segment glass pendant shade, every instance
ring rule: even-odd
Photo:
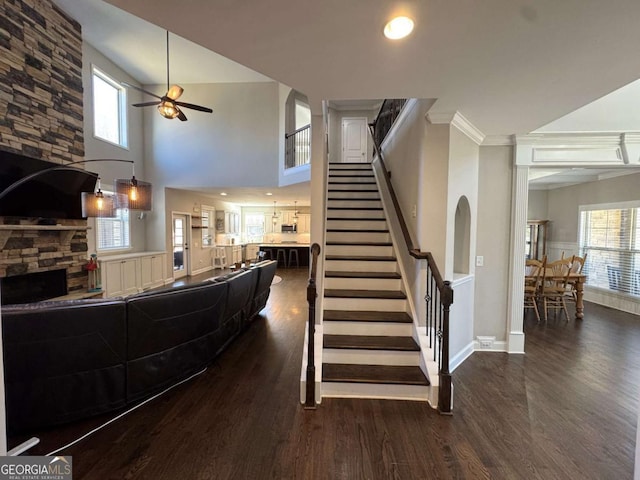
[[[130,179],[116,179],[114,183],[116,192],[118,195],[118,208],[127,208],[133,210],[137,210],[148,211],[152,210],[152,186],[150,183],[138,180],[134,176]]]
[[[116,203],[113,195],[104,195],[102,191],[98,190],[96,193],[88,192],[81,192],[82,217],[111,218],[116,217]]]
[[[174,102],[169,100],[165,100],[160,103],[157,108],[161,115],[166,118],[171,119],[175,118],[179,115],[179,111],[176,106]]]

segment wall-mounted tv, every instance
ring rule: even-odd
[[[54,219],[82,219],[81,200],[81,192],[93,192],[96,184],[97,174],[73,167],[60,168],[60,164],[40,160],[13,153],[0,150],[0,216],[12,216]],[[42,172],[10,191],[3,195],[7,188],[35,172]]]

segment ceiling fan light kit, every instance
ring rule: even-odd
[[[166,30],[167,72],[167,91],[164,96],[160,96],[134,85],[123,82],[121,84],[135,89],[158,99],[160,101],[144,102],[132,104],[132,106],[137,107],[156,106],[160,114],[165,118],[170,119],[177,118],[182,121],[187,121],[186,115],[181,111],[179,107],[187,108],[203,112],[210,113],[214,112],[211,108],[193,104],[177,101],[184,91],[184,89],[178,85],[171,85],[169,73],[170,72],[169,63],[169,32]]]

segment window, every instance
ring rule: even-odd
[[[93,66],[92,73],[93,101],[94,117],[94,135],[98,138],[123,147],[127,147],[126,129],[126,90],[117,82]]]
[[[118,209],[116,218],[96,218],[96,222],[97,250],[104,250],[126,249],[131,247],[130,240],[130,224],[129,220],[130,214],[128,209]],[[107,194],[106,190],[104,193]]]
[[[579,243],[581,256],[588,255],[582,272],[587,274],[587,285],[632,295],[640,297],[640,204],[634,202],[630,204],[624,204],[601,206],[586,206],[580,208],[580,231]]]
[[[247,213],[245,216],[245,224],[247,241],[250,243],[253,242],[262,242],[265,231],[265,217],[264,213]]]
[[[215,211],[213,207],[202,205],[201,208],[201,215],[202,237],[202,247],[208,247],[213,246],[214,237],[215,231]]]

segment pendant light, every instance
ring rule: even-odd
[[[276,201],[274,201],[274,210],[273,214],[272,219],[274,226],[278,221],[278,216],[276,210]]]
[[[296,224],[298,223],[298,218],[297,205],[297,201],[294,201],[294,208],[293,223]]]
[[[82,216],[85,217],[112,218],[116,217],[116,203],[113,195],[104,195],[101,189],[101,182],[98,176],[95,193],[85,192],[81,193]]]
[[[120,195],[117,200],[126,199],[126,204],[120,204],[116,206],[119,208],[126,208],[136,210],[148,211],[152,209],[152,184],[136,179],[135,174],[135,167],[132,162],[132,179],[115,179],[115,185],[116,194]]]

